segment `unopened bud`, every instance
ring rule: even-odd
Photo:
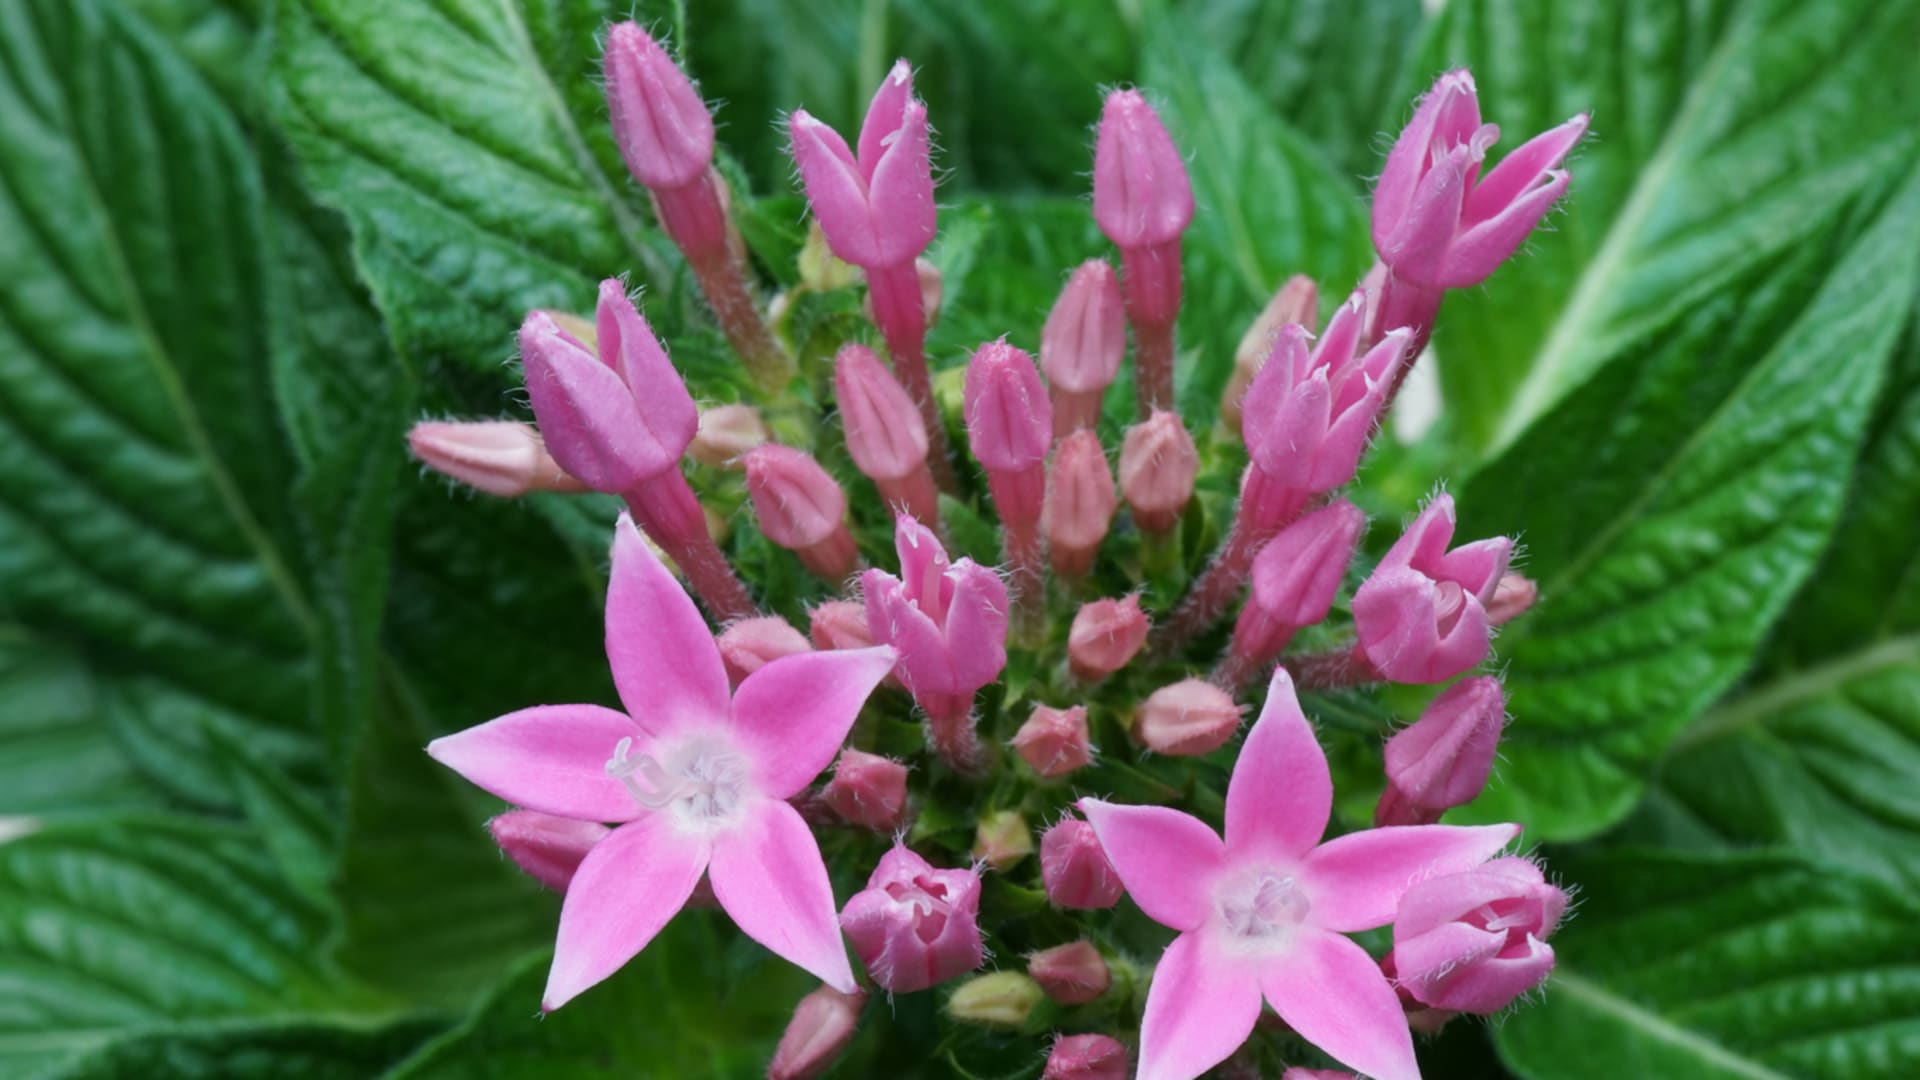
[[[824,985],[802,998],[781,1038],[768,1071],[768,1080],[809,1080],[822,1074],[833,1064],[851,1042],[866,1000],[864,990],[848,994]]]
[[[1092,259],[1076,268],[1048,316],[1041,335],[1040,360],[1051,390],[1056,438],[1077,429],[1097,426],[1103,394],[1116,377],[1127,347],[1124,306],[1116,274],[1104,259]]]
[[[744,459],[748,491],[764,534],[775,543],[795,552],[813,573],[829,581],[840,581],[853,571],[858,554],[845,524],[846,496],[838,484],[812,456],[801,450],[770,444],[751,451]]]
[[[814,607],[810,613],[810,639],[815,648],[821,650],[854,649],[871,647],[875,642],[868,625],[865,605],[857,601],[828,601]]]
[[[1096,141],[1093,184],[1093,213],[1102,232],[1121,249],[1149,247],[1178,239],[1193,218],[1194,202],[1184,160],[1154,109],[1136,89],[1113,90],[1104,103]]]
[[[1096,600],[1083,605],[1076,614],[1069,631],[1068,652],[1070,669],[1075,678],[1088,682],[1097,681],[1125,667],[1144,645],[1149,629],[1149,620],[1140,606],[1138,596],[1131,594],[1123,598]]]
[[[1095,1033],[1064,1036],[1057,1040],[1049,1054],[1042,1080],[1126,1080],[1129,1074],[1129,1055],[1125,1046],[1112,1037]]]
[[[842,347],[835,359],[835,385],[848,451],[862,473],[877,480],[899,479],[926,467],[929,443],[927,429],[914,402],[895,377],[866,346],[851,344]]]
[[[1507,573],[1499,579],[1492,597],[1487,606],[1487,616],[1490,626],[1500,626],[1525,613],[1538,599],[1538,586],[1533,580],[1517,573]]]
[[[1050,999],[1065,1005],[1085,1004],[1104,994],[1111,984],[1111,974],[1107,963],[1092,943],[1084,939],[1036,952],[1029,957],[1028,972]]]
[[[769,441],[770,434],[757,409],[744,403],[715,406],[700,413],[696,434],[688,452],[697,462],[712,466],[729,466],[749,452]]]
[[[625,162],[635,178],[650,189],[681,187],[703,176],[712,162],[714,143],[713,121],[703,99],[671,57],[636,22],[616,23],[608,33],[604,62],[606,91],[615,138]]]
[[[958,1021],[992,1027],[1019,1029],[1044,996],[1038,984],[1025,974],[1007,971],[978,976],[957,987],[949,999],[947,1007],[950,1016]]]
[[[907,767],[897,761],[848,747],[841,752],[832,777],[822,790],[822,800],[843,821],[882,832],[894,831],[905,823],[907,804]]]
[[[973,455],[990,471],[1017,471],[1043,462],[1052,444],[1051,406],[1030,354],[1001,340],[980,346],[971,360],[966,371],[964,411]]]
[[[530,810],[514,810],[494,817],[488,823],[488,828],[499,847],[525,872],[554,892],[564,893],[580,863],[592,847],[612,831],[597,822],[582,821]]]
[[[433,470],[488,494],[510,499],[534,491],[581,491],[585,486],[562,469],[546,451],[538,432],[529,424],[508,421],[449,422],[417,422],[408,433],[409,447],[419,460]]]
[[[1043,886],[1050,901],[1057,907],[1080,910],[1104,909],[1116,905],[1123,894],[1123,886],[1092,826],[1084,820],[1068,818],[1047,829],[1041,840],[1040,853]]]
[[[1015,809],[987,814],[980,819],[976,827],[976,838],[973,850],[974,857],[997,871],[1006,871],[1034,852],[1035,848],[1031,830],[1024,816]]]
[[[761,616],[737,621],[731,624],[716,637],[718,650],[730,680],[736,686],[768,663],[785,656],[813,651],[807,638],[780,616]]]
[[[1055,778],[1066,775],[1090,763],[1091,757],[1086,709],[1082,705],[1061,709],[1039,704],[1010,742],[1019,756],[1042,777]]]
[[[1199,463],[1196,446],[1177,414],[1155,409],[1148,419],[1128,429],[1124,439],[1119,464],[1120,488],[1140,529],[1161,534],[1173,528],[1192,496]]]
[[[1282,1073],[1281,1080],[1362,1080],[1357,1074],[1338,1069],[1313,1069],[1295,1066],[1287,1069]]]
[[[1387,740],[1384,757],[1389,786],[1376,811],[1376,823],[1383,825],[1426,824],[1436,821],[1444,810],[1470,802],[1486,788],[1505,721],[1505,700],[1499,680],[1488,676],[1464,679],[1433,700],[1419,720]]]
[[[1173,756],[1195,756],[1208,753],[1224,745],[1239,727],[1242,710],[1226,692],[1202,679],[1190,678],[1156,691],[1141,704],[1135,716],[1134,736],[1143,745],[1157,753]]]
[[[1300,325],[1311,334],[1318,327],[1318,289],[1313,279],[1304,275],[1293,275],[1274,295],[1243,336],[1236,349],[1234,368],[1221,399],[1221,420],[1235,434],[1241,430],[1243,401],[1246,391],[1271,352],[1278,329],[1286,325]]]
[[[1055,453],[1047,492],[1045,517],[1051,563],[1056,572],[1069,578],[1086,574],[1092,567],[1118,504],[1112,475],[1097,433],[1083,428],[1064,438]]]

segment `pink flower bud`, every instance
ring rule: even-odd
[[[1360,644],[1368,660],[1383,677],[1393,681],[1422,684],[1443,682],[1472,668],[1486,657],[1491,640],[1485,605],[1491,599],[1510,558],[1512,541],[1502,536],[1447,549],[1454,530],[1453,498],[1445,493],[1437,495],[1386,554],[1353,599],[1353,611]]]
[[[768,1080],[809,1080],[825,1073],[853,1040],[866,999],[864,990],[848,994],[824,985],[802,998],[780,1040],[768,1072]]]
[[[930,164],[930,141],[925,106],[912,96],[911,68],[902,60],[894,66],[873,99],[862,129],[858,159],[839,134],[801,109],[790,116],[792,148],[810,204],[833,252],[844,261],[870,269],[906,264],[924,251],[936,233],[936,214]]]
[[[1116,905],[1123,894],[1121,882],[1090,824],[1082,820],[1069,818],[1054,825],[1043,834],[1040,847],[1043,886],[1050,901],[1057,907],[1080,910],[1104,909]]]
[[[796,552],[812,572],[830,581],[839,581],[853,571],[858,553],[845,525],[846,501],[844,492],[820,464],[804,451],[771,444],[753,450],[744,457],[748,491],[763,531],[772,542]]]
[[[1057,1040],[1049,1055],[1041,1080],[1126,1080],[1129,1074],[1129,1055],[1125,1046],[1110,1036],[1099,1034],[1066,1035]]]
[[[815,648],[821,650],[855,649],[871,647],[875,643],[868,625],[865,605],[856,601],[827,601],[810,610],[810,640]]]
[[[868,347],[852,344],[842,347],[835,359],[835,384],[848,450],[860,472],[876,480],[899,479],[927,466],[928,432],[911,397]]]
[[[968,698],[998,677],[1005,664],[1009,599],[1006,585],[995,572],[965,559],[951,564],[934,534],[911,518],[903,515],[896,520],[896,549],[901,565],[901,577],[870,569],[861,579],[869,630],[876,643],[892,645],[901,655],[894,673],[924,705],[929,698]]]
[[[713,159],[714,131],[711,115],[697,90],[664,49],[635,22],[621,22],[609,28],[605,49],[605,88],[616,142],[631,174],[649,189],[681,187],[705,175]]]
[[[1491,772],[1505,718],[1505,701],[1499,680],[1489,677],[1476,677],[1461,681],[1437,697],[1414,724],[1396,733],[1386,744],[1384,761],[1389,785],[1376,811],[1377,825],[1429,824],[1437,821],[1444,810],[1470,802],[1483,791]]]
[[[698,417],[690,413],[683,439],[678,430],[653,428],[620,375],[558,329],[549,317],[537,312],[529,314],[518,335],[527,388],[546,448],[563,470],[596,491],[620,493],[675,466],[690,440]]]
[[[1144,531],[1163,534],[1174,527],[1191,498],[1199,464],[1196,446],[1177,414],[1163,410],[1154,410],[1148,419],[1127,429],[1119,461],[1120,487],[1137,525]]]
[[[1275,482],[1297,492],[1317,493],[1338,488],[1352,479],[1411,339],[1411,332],[1403,329],[1386,334],[1372,349],[1357,354],[1365,318],[1364,297],[1356,293],[1338,310],[1317,343],[1309,350],[1305,328],[1290,324],[1279,329],[1270,357],[1255,377],[1245,399],[1243,436],[1254,463]]]
[[[1253,599],[1268,616],[1297,628],[1315,625],[1327,617],[1367,522],[1365,514],[1349,501],[1341,498],[1289,525],[1263,548],[1253,567]]]
[[[684,381],[620,280],[609,278],[600,282],[596,312],[596,343],[599,360],[619,374],[637,406],[644,424],[663,444],[674,449],[675,463],[697,434],[698,412]]]
[[[1054,456],[1050,483],[1046,494],[1045,515],[1050,559],[1056,572],[1069,578],[1084,575],[1092,568],[1117,506],[1117,495],[1105,452],[1095,431],[1081,428],[1063,439]]]
[[[1221,398],[1221,419],[1228,429],[1237,433],[1242,427],[1242,406],[1246,391],[1272,351],[1277,333],[1283,325],[1300,325],[1310,334],[1317,329],[1319,294],[1316,281],[1304,275],[1295,275],[1287,280],[1245,332],[1236,349],[1234,368]]]
[[[576,820],[529,810],[513,810],[495,817],[488,822],[488,828],[498,846],[526,873],[554,892],[564,893],[580,863],[592,847],[612,831],[600,823]]]
[[[537,430],[530,425],[511,421],[447,422],[423,421],[412,426],[407,437],[412,454],[428,467],[483,492],[511,499],[532,491],[580,491],[584,485],[564,471],[547,452]]]
[[[1049,779],[1064,776],[1089,764],[1092,759],[1086,710],[1082,705],[1061,709],[1039,704],[1009,743],[1021,758],[1041,776]]]
[[[1183,159],[1153,108],[1136,89],[1114,90],[1105,101],[1096,141],[1093,190],[1094,216],[1102,232],[1121,249],[1149,247],[1177,240],[1193,218],[1194,203]]]
[[[904,826],[907,810],[907,768],[898,761],[846,747],[841,753],[832,777],[822,790],[822,799],[831,810],[844,821],[881,832],[890,832]]]
[[[1083,605],[1077,612],[1069,630],[1068,653],[1070,669],[1075,678],[1088,682],[1097,681],[1125,667],[1139,651],[1146,639],[1150,624],[1147,616],[1140,606],[1138,596],[1131,594],[1123,598],[1096,600]]]
[[[1538,586],[1533,580],[1517,573],[1509,572],[1500,578],[1491,599],[1486,606],[1489,623],[1494,626],[1501,626],[1525,613],[1538,599]]]
[[[984,961],[984,947],[977,921],[980,892],[980,878],[970,869],[937,869],[905,846],[896,844],[878,863],[865,889],[853,896],[841,913],[841,925],[873,980],[888,991],[905,993],[924,989],[977,968]]]
[[[1498,858],[1470,871],[1426,879],[1411,886],[1403,896],[1394,925],[1394,946],[1391,957],[1401,988],[1418,1001],[1437,1008],[1461,1012],[1495,1013],[1542,982],[1554,967],[1554,951],[1545,943],[1556,929],[1567,907],[1566,893],[1545,881],[1539,867],[1524,858]]]
[[[1190,678],[1157,690],[1140,705],[1135,715],[1134,736],[1140,743],[1155,752],[1172,756],[1195,756],[1208,753],[1224,745],[1238,728],[1242,711],[1229,694],[1205,680]]]
[[[1043,463],[1052,443],[1051,405],[1030,355],[1002,340],[984,344],[974,353],[966,373],[964,397],[966,424],[974,455],[989,472],[1022,470]]]
[[[1107,963],[1092,943],[1084,939],[1033,953],[1028,959],[1028,973],[1051,999],[1064,1005],[1079,1005],[1095,1000],[1107,991],[1111,983],[1111,974]]]
[[[1055,437],[1063,437],[1074,429],[1097,426],[1104,392],[1116,377],[1126,351],[1125,313],[1118,281],[1110,265],[1099,258],[1085,261],[1071,276],[1047,318],[1041,335],[1040,362],[1050,386]]]
[[[772,661],[785,656],[812,651],[812,647],[806,637],[779,616],[763,616],[741,620],[731,624],[716,637],[719,653],[730,680],[737,686],[750,675]]]
[[[1281,1076],[1281,1080],[1362,1080],[1357,1074],[1337,1069],[1313,1069],[1297,1066],[1286,1069]]]
[[[973,854],[975,859],[997,871],[1006,871],[1033,853],[1035,847],[1031,830],[1024,816],[1016,810],[1005,810],[984,815],[977,823]]]
[[[700,413],[695,437],[689,448],[690,455],[700,463],[712,466],[730,466],[750,451],[768,442],[770,434],[758,411],[750,405],[729,404],[713,407]]]

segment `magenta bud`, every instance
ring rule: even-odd
[[[1057,1040],[1049,1054],[1041,1080],[1126,1080],[1129,1074],[1129,1055],[1126,1047],[1114,1038],[1103,1034],[1080,1034],[1063,1036]]]
[[[1105,390],[1115,379],[1126,352],[1125,311],[1118,280],[1107,261],[1092,258],[1074,271],[1045,321],[1041,337],[1040,362],[1050,386],[1055,436],[1062,437],[1075,429],[1097,426]]]
[[[1486,608],[1509,561],[1513,542],[1502,536],[1447,549],[1454,530],[1454,507],[1450,494],[1437,495],[1395,543],[1355,594],[1352,607],[1361,648],[1377,672],[1390,681],[1425,684],[1443,682],[1474,667],[1486,657],[1491,642]]]
[[[1464,679],[1438,696],[1417,721],[1388,739],[1384,754],[1389,787],[1376,814],[1376,825],[1427,824],[1437,820],[1444,810],[1470,802],[1484,790],[1491,772],[1505,719],[1505,701],[1500,681],[1489,676]]]
[[[1092,756],[1086,710],[1082,705],[1063,709],[1037,704],[1028,720],[1019,729],[1010,742],[1016,753],[1040,776],[1051,779],[1067,775],[1089,764]]]
[[[1144,645],[1150,626],[1148,618],[1140,606],[1138,596],[1131,594],[1123,598],[1097,600],[1084,604],[1077,612],[1069,630],[1068,653],[1070,669],[1075,678],[1088,682],[1098,681],[1126,666]]]
[[[882,832],[890,832],[904,826],[907,812],[907,787],[908,771],[905,765],[890,759],[851,748],[842,750],[832,777],[822,790],[822,798],[828,807],[845,822]]]
[[[876,643],[892,645],[901,654],[895,673],[923,705],[939,699],[970,698],[976,691],[997,679],[1005,665],[1009,599],[1006,583],[992,570],[965,559],[950,564],[936,536],[909,516],[896,519],[896,549],[902,569],[899,578],[876,569],[862,575],[862,589],[869,630]]]
[[[491,818],[488,828],[498,846],[526,873],[554,892],[564,893],[580,863],[592,847],[612,831],[601,824],[527,810],[513,810]]]
[[[689,79],[662,47],[635,22],[613,24],[608,33],[604,55],[605,89],[616,142],[631,174],[649,189],[679,188],[702,177],[713,161],[714,130],[710,111]]]
[[[1316,1069],[1296,1066],[1287,1068],[1281,1075],[1281,1080],[1363,1080],[1358,1075],[1344,1070],[1332,1069]]]
[[[763,532],[775,543],[797,553],[812,572],[830,581],[840,581],[853,571],[858,554],[845,524],[846,498],[838,484],[811,455],[793,448],[770,444],[755,449],[744,457],[748,491]]]
[[[1043,463],[1052,443],[1051,405],[1030,355],[1002,340],[985,344],[975,351],[965,375],[964,412],[973,454],[989,472],[1015,472]]]
[[[1156,408],[1146,420],[1127,429],[1119,461],[1120,487],[1138,527],[1150,533],[1165,533],[1175,526],[1192,496],[1199,463],[1196,446],[1177,414]]]
[[[824,985],[802,998],[780,1040],[768,1070],[768,1080],[811,1080],[830,1068],[851,1042],[857,1030],[858,1021],[866,1001],[866,992],[858,990],[849,994]]]
[[[1364,297],[1357,293],[1341,306],[1311,350],[1304,327],[1286,324],[1277,332],[1272,352],[1252,382],[1245,398],[1243,436],[1254,463],[1275,482],[1291,490],[1314,493],[1335,489],[1352,480],[1411,340],[1410,330],[1394,330],[1366,352],[1358,352],[1365,318]]]
[[[865,606],[858,601],[827,601],[811,609],[809,637],[814,647],[819,650],[857,649],[871,647],[875,642],[868,627]]]
[[[1084,939],[1036,952],[1028,957],[1028,973],[1051,999],[1064,1005],[1079,1005],[1095,1000],[1107,991],[1111,984],[1111,974],[1107,963],[1092,943]]]
[[[1136,89],[1114,90],[1105,101],[1096,141],[1093,188],[1094,217],[1103,233],[1122,250],[1154,246],[1177,240],[1193,218],[1194,202],[1183,159],[1154,109]]]
[[[769,442],[770,434],[757,409],[745,404],[728,404],[707,409],[699,414],[696,434],[689,448],[689,454],[698,462],[712,466],[727,466],[733,464],[746,453]]]
[[[1018,810],[1003,810],[981,816],[976,825],[976,837],[972,852],[975,859],[996,871],[1005,872],[1034,852],[1035,846],[1031,829],[1024,816]]]
[[[1224,745],[1238,728],[1242,711],[1227,692],[1202,679],[1190,678],[1156,690],[1137,708],[1134,724],[1134,735],[1137,741],[1154,752],[1171,756],[1195,756],[1208,753]]]
[[[1104,909],[1116,905],[1123,894],[1122,884],[1090,824],[1080,819],[1068,818],[1057,823],[1043,834],[1040,847],[1043,886],[1050,901],[1057,907],[1078,910]]]
[[[843,928],[870,975],[885,990],[904,993],[925,989],[977,968],[984,961],[984,946],[977,922],[981,881],[971,869],[937,869],[907,847],[897,844],[878,863],[865,888],[850,899],[839,917]]]
[[[648,430],[665,446],[673,447],[675,463],[694,438],[698,428],[698,412],[683,379],[620,280],[609,278],[600,283],[595,317],[597,353],[602,362],[615,371],[626,384]]]
[[[1297,629],[1318,624],[1328,615],[1366,525],[1366,515],[1349,501],[1341,498],[1287,526],[1263,548],[1254,563],[1252,600],[1270,617]]]
[[[807,638],[780,616],[762,616],[736,621],[727,626],[716,638],[719,653],[730,680],[737,686],[750,675],[772,661],[786,656],[813,651]]]
[[[422,421],[410,428],[407,439],[414,456],[434,471],[491,495],[512,498],[534,491],[583,491],[581,482],[564,471],[547,452],[539,433],[530,424],[510,421],[449,422]]]
[[[1538,586],[1533,580],[1517,573],[1508,572],[1499,579],[1492,597],[1486,606],[1489,623],[1494,626],[1500,626],[1518,617],[1531,608],[1538,598]]]
[[[1044,507],[1050,559],[1056,573],[1070,577],[1082,576],[1091,569],[1106,536],[1118,502],[1113,479],[1102,445],[1095,431],[1081,428],[1064,438],[1055,453]]]
[[[1293,275],[1275,294],[1243,335],[1236,349],[1234,368],[1221,398],[1221,420],[1229,429],[1237,433],[1242,429],[1244,394],[1272,351],[1276,335],[1283,325],[1300,325],[1310,334],[1318,328],[1319,289],[1315,281],[1304,275]]]
[[[697,417],[690,415],[683,440],[674,429],[655,430],[619,374],[563,332],[545,315],[536,311],[528,316],[518,335],[527,388],[546,449],[562,469],[596,491],[620,493],[675,466],[692,436]]]
[[[926,467],[929,442],[927,429],[912,399],[885,365],[865,346],[850,343],[841,349],[835,359],[835,384],[848,450],[860,472],[876,480],[896,480]]]
[[[1542,982],[1554,967],[1554,952],[1547,943],[1566,911],[1567,895],[1546,880],[1539,867],[1524,858],[1497,858],[1473,870],[1416,881],[1403,895],[1394,924],[1394,947],[1390,957],[1402,990],[1421,1003],[1444,1011],[1496,1013]]]
[[[894,66],[871,102],[860,136],[860,152],[857,158],[840,135],[801,109],[793,112],[789,122],[793,153],[811,206],[833,253],[844,261],[870,269],[906,264],[924,251],[936,233],[936,216],[930,162],[930,136],[924,104],[912,96],[911,69],[903,60]]]

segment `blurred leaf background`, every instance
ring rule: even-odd
[[[427,739],[529,702],[609,699],[597,620],[609,504],[547,496],[509,505],[456,493],[407,462],[401,434],[420,415],[520,415],[509,335],[528,307],[583,308],[599,276],[629,274],[701,396],[739,395],[729,355],[613,149],[597,81],[597,30],[633,5],[577,0],[7,0],[0,9],[0,803],[12,839],[0,845],[0,1075],[28,1077],[756,1076],[805,982],[708,914],[690,913],[615,981],[544,1021],[533,1015],[557,903],[501,859],[480,827],[493,807],[419,752]],[[1189,156],[1200,212],[1188,237],[1181,401],[1191,423],[1209,424],[1241,330],[1287,274],[1312,273],[1335,300],[1371,260],[1364,199],[1386,145],[1434,74],[1467,63],[1509,141],[1592,108],[1571,201],[1513,265],[1447,304],[1434,345],[1444,410],[1422,437],[1376,456],[1359,497],[1391,519],[1443,477],[1460,493],[1465,534],[1518,533],[1545,599],[1499,643],[1515,714],[1498,779],[1472,816],[1521,820],[1584,898],[1543,1003],[1426,1048],[1434,1076],[1891,1077],[1920,1075],[1920,361],[1920,108],[1915,0],[1648,0],[1586,5],[1455,0],[1428,14],[1414,0],[644,1],[636,14],[676,39],[719,112],[726,165],[762,273],[788,283],[804,224],[776,119],[799,104],[844,130],[895,55],[911,57],[940,136],[946,314],[933,343],[937,367],[1002,332],[1029,347],[1067,268],[1106,249],[1087,213],[1090,131],[1106,85],[1146,86]],[[922,995],[874,1011],[840,1075],[951,1075],[964,1068]],[[1043,1038],[1012,1039],[1001,1075],[1036,1076]]]

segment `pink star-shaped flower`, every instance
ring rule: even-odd
[[[833,760],[866,698],[896,662],[891,647],[795,654],[771,661],[745,679],[733,695],[714,638],[689,597],[623,514],[616,529],[606,610],[606,651],[625,713],[593,705],[541,706],[522,710],[432,742],[427,752],[478,786],[521,807],[584,821],[623,823],[591,848],[567,887],[543,1008],[553,1010],[616,971],[643,948],[688,899],[705,872],[720,905],[750,937],[844,993],[856,988],[838,926],[836,906],[818,844],[797,811],[787,802]]]
[[[1185,1080],[1227,1058],[1252,1033],[1264,998],[1295,1031],[1345,1065],[1380,1080],[1417,1080],[1419,1073],[1403,1009],[1378,964],[1346,934],[1387,925],[1409,885],[1430,876],[1460,872],[1480,864],[1514,840],[1520,826],[1415,826],[1372,829],[1320,843],[1330,816],[1333,787],[1327,762],[1284,669],[1276,672],[1261,716],[1249,733],[1228,785],[1225,841],[1200,820],[1168,807],[1118,805],[1091,798],[1079,802],[1131,897],[1149,917],[1180,932],[1154,971],[1143,1020],[1139,1080]]]

